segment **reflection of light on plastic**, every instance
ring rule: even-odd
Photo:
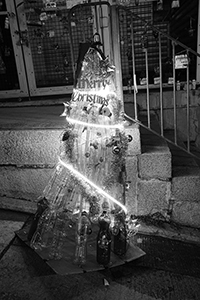
[[[68,164],[63,161],[59,158],[59,162],[70,171],[79,178],[83,180],[88,183],[88,184],[96,189],[99,193],[113,202],[119,206],[124,210],[125,214],[127,214],[127,208],[122,204],[107,193],[102,189],[95,184],[86,177],[80,173],[80,172],[73,168],[74,167],[70,164]]]
[[[99,124],[93,123],[89,123],[77,120],[67,117],[66,119],[67,121],[72,123],[81,125],[90,127],[101,128],[106,128],[110,129],[114,128],[119,129],[123,129],[123,125],[122,124],[106,125]]]

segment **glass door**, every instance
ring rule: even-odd
[[[26,71],[24,65],[22,43],[22,38],[20,34],[14,1],[6,0],[0,0],[0,99],[10,99],[18,97],[28,97],[28,87],[26,77]]]
[[[36,1],[24,1],[24,5],[18,8],[19,23],[21,30],[27,32],[29,47],[25,47],[25,61],[30,91],[30,96],[36,96],[55,95],[71,93],[73,85],[73,76],[71,58],[70,40],[68,31],[68,10],[66,5],[66,1],[61,0],[53,1],[38,0]],[[20,2],[22,0],[15,0],[16,2]]]
[[[64,0],[40,0],[34,1],[30,0],[0,0],[0,99],[4,98],[29,97],[55,95],[63,95],[72,93],[74,78],[74,69],[78,56],[80,42],[81,43],[92,41],[97,38],[103,43],[103,51],[106,55],[111,56],[110,49],[111,40],[109,18],[109,6],[107,3],[95,2],[76,5],[72,2]]]
[[[27,32],[28,42],[28,47],[24,43],[24,55],[30,92],[30,96],[40,96],[66,94],[72,94],[74,79],[74,62],[76,62],[80,43],[89,41],[94,38],[94,33],[99,32],[102,42],[103,42],[108,34],[108,5],[101,5],[95,3],[76,5],[76,1],[71,2],[64,0],[58,0],[54,1],[50,0],[24,1],[24,5],[20,5],[21,0],[16,0],[17,12],[21,32]]]

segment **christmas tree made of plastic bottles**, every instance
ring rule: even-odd
[[[48,259],[59,259],[63,257],[63,247],[69,230],[73,231],[75,250],[73,255],[75,263],[79,265],[87,263],[87,239],[93,230],[93,226],[98,226],[99,230],[96,239],[96,259],[99,264],[110,265],[110,252],[113,236],[115,242],[112,246],[116,254],[123,255],[126,251],[127,235],[125,221],[126,216],[125,197],[126,174],[125,169],[126,152],[131,136],[127,136],[124,131],[123,104],[122,99],[118,99],[116,92],[115,79],[115,68],[104,55],[98,46],[90,44],[81,44],[77,63],[75,83],[71,100],[64,104],[65,108],[62,116],[66,116],[66,128],[62,134],[60,150],[58,161],[52,176],[38,202],[38,209],[34,217],[29,233],[30,246],[38,251],[48,249]]]

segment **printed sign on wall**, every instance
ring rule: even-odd
[[[176,55],[175,58],[175,69],[182,69],[187,68],[188,64],[188,59],[187,54],[182,54],[184,55]]]

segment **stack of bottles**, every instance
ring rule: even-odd
[[[87,264],[87,256],[88,238],[91,234],[94,226],[96,237],[96,260],[98,264],[108,267],[111,265],[111,251],[120,257],[123,257],[126,253],[131,230],[134,230],[135,226],[134,222],[127,221],[124,211],[118,209],[111,210],[109,204],[103,203],[101,211],[98,216],[94,218],[93,209],[89,202],[83,200],[77,217],[68,210],[60,209],[54,205],[49,206],[46,201],[43,199],[38,202],[38,208],[31,225],[28,236],[30,242],[30,246],[35,250],[39,251],[44,250],[48,250],[48,259],[61,259],[65,255],[63,251],[64,244],[67,243],[67,236],[70,230],[74,235],[75,250],[74,257],[74,264],[81,266]]]

